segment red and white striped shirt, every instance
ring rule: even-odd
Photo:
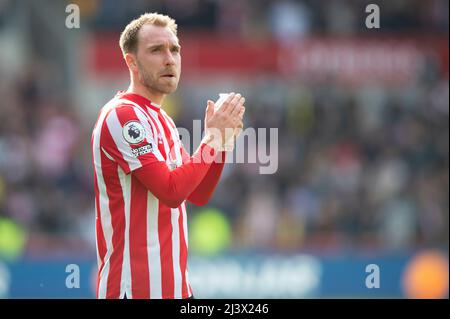
[[[150,298],[187,298],[193,294],[189,281],[187,266],[188,235],[185,199],[201,204],[206,203],[218,182],[224,163],[202,164],[193,164],[179,139],[179,134],[173,121],[159,106],[152,104],[150,100],[136,94],[120,92],[103,107],[93,131],[92,140],[96,213],[96,231],[98,270],[97,293],[98,298]],[[214,149],[208,149],[214,153]]]

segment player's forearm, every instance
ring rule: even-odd
[[[218,156],[220,161],[212,164],[208,171],[206,175],[197,187],[188,198],[189,201],[194,204],[200,206],[206,205],[209,201],[218,183],[224,167],[226,152],[220,152]]]
[[[198,186],[208,172],[212,164],[212,160],[218,154],[213,148],[203,142],[199,148],[189,160],[179,167],[170,172],[165,162],[158,162],[152,163],[138,169],[133,172],[140,182],[161,201],[170,207],[175,208],[179,206]]]

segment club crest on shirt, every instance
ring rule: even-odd
[[[145,136],[145,130],[143,126],[140,122],[136,121],[128,121],[123,127],[122,133],[125,140],[126,141],[130,144],[138,144],[142,142],[144,140]]]

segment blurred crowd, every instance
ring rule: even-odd
[[[227,164],[223,178],[210,205],[218,208],[227,216],[232,230],[232,249],[248,249],[266,251],[319,251],[360,248],[375,249],[413,249],[420,246],[448,247],[449,177],[449,79],[429,65],[426,74],[407,87],[391,88],[380,83],[353,88],[331,81],[314,84],[267,76],[245,84],[242,90],[247,96],[246,127],[265,128],[275,127],[279,129],[278,170],[274,175],[260,175],[254,164]],[[11,220],[26,233],[25,249],[29,254],[60,251],[92,254],[94,247],[94,208],[90,137],[95,118],[88,124],[84,123],[68,95],[55,88],[55,69],[47,62],[34,60],[13,78],[0,78],[0,221]],[[145,11],[159,10],[176,18],[182,30],[212,29],[217,32],[235,32],[241,36],[286,34],[305,35],[365,32],[362,25],[364,13],[361,1],[223,1],[191,0],[131,1],[77,1],[85,11],[92,12],[88,22],[93,29],[121,29],[131,17]],[[430,32],[448,32],[448,1],[380,1],[383,12],[381,22],[385,31]],[[194,111],[187,92],[180,90],[175,120],[178,125],[190,128]],[[201,92],[203,87],[198,83],[194,89]],[[191,205],[194,215],[197,208]]]
[[[65,96],[54,90],[54,84],[48,68],[37,63],[26,69],[13,81],[0,81],[0,93],[3,97],[0,112],[1,123],[0,128],[0,218],[11,218],[28,233],[27,245],[33,250],[50,249],[72,245],[84,250],[85,246],[80,237],[80,231],[91,231],[90,227],[86,229],[78,227],[81,218],[87,214],[93,217],[92,194],[93,189],[90,163],[86,160],[89,152],[89,132],[82,132],[75,108]]]
[[[324,84],[319,87],[290,86],[285,83],[264,83],[272,89],[266,95],[263,88],[253,88],[259,95],[250,96],[246,127],[279,127],[279,171],[273,176],[260,174],[248,164],[239,164],[223,182],[214,201],[227,212],[234,212],[235,228],[239,238],[235,247],[247,246],[273,250],[300,249],[327,250],[360,248],[381,249],[403,249],[431,245],[447,245],[448,241],[449,181],[448,158],[448,80],[439,80],[430,86],[422,83],[393,92],[378,86],[370,86],[357,90],[349,90],[333,83]]]
[[[85,10],[86,18],[94,28],[120,31],[128,22],[129,18],[138,16],[143,12],[163,12],[177,18],[177,22],[184,27],[181,31],[204,30],[248,36],[286,36],[286,34],[299,36],[311,34],[351,34],[367,31],[364,22],[367,15],[365,9],[368,4],[375,3],[381,8],[380,22],[386,32],[448,32],[448,2],[440,0],[425,1],[417,0],[398,0],[394,1],[384,0],[379,1],[359,0],[342,1],[338,0],[188,0],[131,0],[124,2],[113,2],[106,0],[87,1],[79,0],[74,3],[80,3]]]

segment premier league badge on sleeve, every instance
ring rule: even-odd
[[[141,143],[144,139],[146,134],[145,135],[145,130],[143,126],[140,122],[136,121],[128,121],[123,127],[123,131],[122,131],[124,139],[130,144],[137,144]]]

